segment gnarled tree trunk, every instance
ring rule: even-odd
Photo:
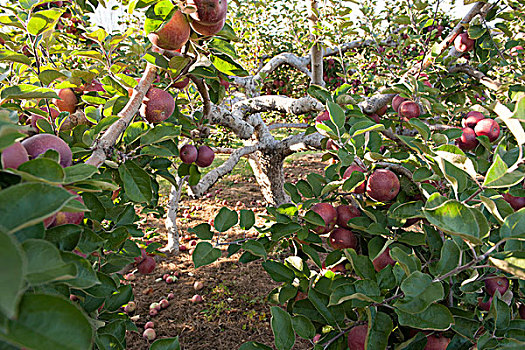
[[[284,185],[285,181],[283,168],[285,156],[281,149],[270,149],[268,150],[257,151],[253,156],[249,158],[250,167],[251,166],[262,193],[265,199],[269,204],[278,206],[282,204],[290,202],[290,199],[284,190]]]

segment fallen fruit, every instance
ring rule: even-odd
[[[166,299],[162,299],[159,304],[161,308],[162,309],[166,309],[169,305],[169,301]]]
[[[156,337],[156,333],[154,329],[150,328],[146,329],[145,330],[143,333],[143,337],[148,340],[151,341],[155,339]]]
[[[198,281],[196,281],[193,286],[194,290],[198,291],[203,289],[204,288],[204,284],[202,282]]]
[[[201,296],[197,294],[193,296],[191,300],[193,304],[194,303],[199,303],[203,301],[203,300],[202,296]]]
[[[154,323],[151,321],[150,321],[146,323],[144,327],[146,329],[154,328]]]

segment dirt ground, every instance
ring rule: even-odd
[[[211,265],[195,269],[189,251],[183,251],[179,256],[162,259],[152,275],[140,275],[137,271],[135,280],[128,282],[133,285],[138,318],[135,322],[141,333],[129,332],[127,338],[127,349],[137,350],[150,348],[148,342],[142,338],[145,323],[153,320],[157,338],[180,336],[182,348],[186,350],[238,349],[245,341],[257,341],[273,347],[273,336],[270,324],[270,306],[266,301],[267,294],[277,285],[261,267],[260,260],[243,265],[237,261],[240,255],[236,254],[229,258],[223,257]],[[210,221],[223,206],[237,210],[248,208],[254,210],[257,215],[264,214],[264,200],[252,174],[246,172],[227,176],[214,186],[207,197],[199,200],[190,200],[186,197],[182,198],[178,222],[181,233],[181,244],[191,249],[191,241],[197,239],[186,230],[201,223]],[[294,182],[312,172],[321,173],[328,163],[321,161],[321,154],[304,154],[292,159],[284,165],[287,181]],[[163,221],[148,216],[144,224],[145,231],[152,236],[151,240],[166,243],[166,232]],[[149,316],[149,305],[166,297],[172,292],[175,296],[168,307],[155,316]],[[222,238],[229,241],[244,238],[245,231],[233,229],[223,234]],[[309,349],[313,347],[309,341],[298,338],[294,349]],[[169,285],[161,278],[165,274],[177,275],[177,281]],[[191,297],[198,293],[203,297],[203,303],[191,303]],[[205,287],[196,293],[194,285],[199,280]],[[248,236],[255,236],[255,230],[248,231]],[[263,219],[257,217],[257,224],[261,224]]]

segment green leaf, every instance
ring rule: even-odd
[[[295,335],[293,330],[291,316],[287,312],[276,306],[272,306],[271,309],[271,325],[275,338],[274,342],[278,350],[291,350],[295,343]]]
[[[56,24],[58,20],[65,10],[53,8],[48,10],[33,12],[27,24],[27,30],[30,34],[35,35],[39,35],[44,32],[53,28]]]
[[[518,211],[506,217],[502,226],[501,225],[500,234],[502,238],[511,238],[509,237],[517,238],[521,238],[521,239],[525,238],[525,208],[523,208]]]
[[[140,141],[142,145],[147,145],[151,144],[158,143],[168,140],[173,139],[180,135],[181,130],[180,126],[166,125],[158,125],[153,128],[148,130],[141,138]]]
[[[484,26],[480,25],[470,25],[468,28],[468,37],[471,39],[475,40],[481,38],[486,31],[486,29]]]
[[[221,250],[215,248],[208,242],[199,242],[196,247],[193,253],[192,257],[195,267],[196,268],[213,263],[214,262],[221,257]]]
[[[66,224],[53,227],[45,231],[45,239],[50,242],[54,244],[58,249],[66,251],[71,251],[76,248],[80,240],[81,234],[83,230],[80,226],[71,224]]]
[[[88,260],[74,253],[68,252],[61,252],[61,256],[64,261],[69,264],[75,264],[77,272],[77,276],[73,279],[67,280],[64,282],[74,288],[80,289],[84,289],[92,287],[101,284],[92,266]]]
[[[265,261],[261,264],[264,269],[270,276],[274,281],[279,282],[286,282],[290,283],[294,280],[295,276],[294,272],[289,268],[282,263],[270,260]]]
[[[151,201],[153,195],[152,192],[151,180],[149,174],[132,160],[127,160],[126,162],[120,165],[118,169],[121,178],[124,184],[124,189],[127,196],[133,201],[139,203],[146,203]]]
[[[26,278],[31,285],[36,285],[56,281],[63,281],[73,278],[78,274],[75,265],[65,263],[60,256],[60,251],[51,243],[44,240],[36,239],[28,239],[22,244],[27,260],[27,267]]]
[[[460,202],[455,200],[448,200],[438,206],[429,208],[430,200],[427,203],[426,208],[423,208],[423,212],[428,221],[444,231],[452,235],[457,235],[468,240],[474,244],[481,244],[481,240],[488,232],[481,231],[479,225],[476,220],[481,217],[474,213],[477,209],[468,207]],[[483,225],[487,224],[485,218]]]
[[[518,170],[515,170],[509,173],[508,172],[508,167],[497,153],[493,163],[489,169],[486,175],[483,187],[490,188],[505,188],[510,187],[519,183],[525,178],[525,173]]]
[[[26,269],[25,262],[20,248],[13,236],[10,236],[0,231],[0,266],[7,267],[0,269],[0,312],[9,318],[13,318],[15,315],[18,307],[18,303],[22,295],[24,285],[24,281],[23,277]]]
[[[238,216],[236,212],[229,209],[223,206],[219,211],[214,220],[214,225],[215,229],[219,232],[224,232],[226,231],[238,223]]]
[[[330,92],[326,89],[325,88],[318,85],[310,85],[307,90],[308,94],[322,103],[325,104],[329,101],[332,101],[332,97]]]
[[[240,346],[239,350],[272,350],[272,348],[260,343],[256,342],[247,342]]]
[[[249,210],[242,209],[240,212],[240,221],[239,225],[241,229],[245,230],[249,230],[255,223],[255,215],[253,211]]]
[[[292,317],[292,325],[294,330],[297,334],[299,336],[305,339],[312,339],[315,335],[315,328],[312,322],[306,317],[302,315],[297,315]]]
[[[92,348],[93,330],[91,325],[86,316],[73,304],[58,296],[39,294],[25,294],[22,299],[19,306],[19,314],[17,319],[7,321],[7,334],[2,336],[7,340],[21,346],[32,349],[37,350],[59,349],[64,350],[88,350]]]
[[[447,330],[454,322],[453,316],[447,307],[440,304],[432,304],[424,312],[413,314],[404,312],[399,309],[394,310],[398,316],[398,321],[400,325],[423,330]]]
[[[375,309],[367,308],[368,321],[369,321],[368,329],[368,333],[365,345],[366,349],[372,349],[383,350],[387,348],[389,336],[393,329],[393,324],[392,320],[388,314],[381,312],[375,312]]]
[[[455,268],[459,266],[460,260],[460,250],[454,240],[445,240],[441,252],[440,259],[437,264],[435,274],[438,275],[443,275],[451,271]]]
[[[334,316],[328,307],[329,299],[327,296],[320,293],[313,288],[310,288],[308,292],[308,299],[314,306],[317,310],[328,323],[330,325],[334,326],[337,324],[336,320]]]
[[[65,176],[65,172],[63,168],[55,161],[50,159],[44,158],[38,158],[26,162],[20,165],[15,172],[20,175],[24,178],[30,181],[38,181],[39,179],[44,180],[51,183],[63,183]],[[20,174],[23,172],[32,176],[25,177],[24,174]]]
[[[0,216],[2,219],[0,222],[0,231],[15,232],[23,228],[31,226],[60,211],[75,196],[62,188],[42,183],[22,183],[0,191]]]
[[[192,228],[188,228],[188,232],[193,233],[195,233],[199,239],[204,240],[210,240],[213,238],[214,234],[212,230],[211,231],[211,226],[207,223],[202,223]]]
[[[123,285],[118,288],[118,291],[110,296],[106,301],[105,308],[109,311],[113,312],[118,310],[123,305],[127,304],[133,297],[133,290],[131,285]]]
[[[19,85],[8,87],[2,90],[0,97],[3,99],[29,99],[46,98],[50,99],[59,97],[53,89],[46,88],[42,88],[34,85],[26,84],[19,84]]]
[[[179,341],[179,337],[175,337],[177,338],[169,338],[159,339],[154,342],[153,343],[150,348],[150,350],[181,350],[180,342]]]
[[[396,302],[393,306],[404,312],[414,314],[421,313],[434,303],[443,299],[444,297],[444,289],[440,282],[432,282],[432,277],[419,271],[415,271],[406,278],[402,283],[400,287],[404,293],[404,297]]]
[[[94,174],[98,173],[98,168],[94,166],[83,163],[79,163],[69,167],[64,168],[65,176],[64,183],[67,184],[84,180],[88,179]]]
[[[350,248],[344,250],[345,254],[351,263],[354,270],[356,274],[365,279],[369,279],[376,280],[376,273],[372,262],[368,256],[358,255],[355,250]]]
[[[331,121],[334,123],[341,132],[344,127],[344,126],[346,119],[344,110],[337,104],[333,102],[329,101],[326,103],[327,109],[329,112]]]
[[[248,240],[242,244],[242,249],[248,251],[253,255],[262,257],[265,259],[267,258],[267,254],[265,249],[263,245],[259,242],[254,240]]]
[[[60,78],[64,78],[68,79],[66,75],[56,70],[48,69],[46,69],[41,72],[38,76],[40,81],[46,86],[50,84],[55,80]]]
[[[12,51],[4,49],[3,49],[1,50],[0,51],[0,62],[6,61],[11,62],[15,62],[24,64],[28,66],[32,65],[31,64],[31,60],[26,56],[22,54]]]

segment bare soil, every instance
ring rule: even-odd
[[[226,206],[233,210],[248,209],[254,210],[257,216],[265,212],[263,198],[253,176],[248,174],[229,175],[215,185],[206,198],[195,200],[182,197],[178,223],[181,234],[181,244],[190,249],[182,252],[177,256],[161,259],[153,273],[149,275],[140,275],[137,271],[135,280],[130,281],[134,289],[137,310],[134,315],[140,315],[136,323],[140,333],[129,332],[127,336],[127,350],[149,349],[149,343],[141,337],[145,323],[153,320],[157,338],[180,336],[182,348],[186,350],[223,349],[233,350],[239,348],[246,341],[256,341],[273,347],[273,335],[270,325],[270,304],[265,301],[270,290],[278,286],[261,267],[260,260],[245,264],[238,263],[239,253],[227,259],[226,254],[213,264],[195,269],[190,256],[192,244],[198,239],[186,230],[204,222],[210,222],[222,207]],[[285,164],[286,181],[295,182],[311,172],[322,173],[328,162],[321,162],[321,154],[305,154]],[[144,230],[151,236],[149,240],[166,244],[166,232],[163,221],[150,216],[145,217]],[[176,296],[170,303],[169,307],[153,317],[149,316],[149,305],[166,297],[170,292]],[[254,229],[247,232],[234,228],[221,236],[222,240],[231,241],[257,235]],[[308,341],[298,338],[294,349],[308,349],[314,346]],[[165,274],[177,275],[177,281],[169,285],[161,278]],[[191,297],[198,293],[204,298],[202,303],[191,303]],[[194,284],[197,280],[205,284],[201,291],[194,291]],[[258,216],[256,225],[262,224],[264,220]]]

